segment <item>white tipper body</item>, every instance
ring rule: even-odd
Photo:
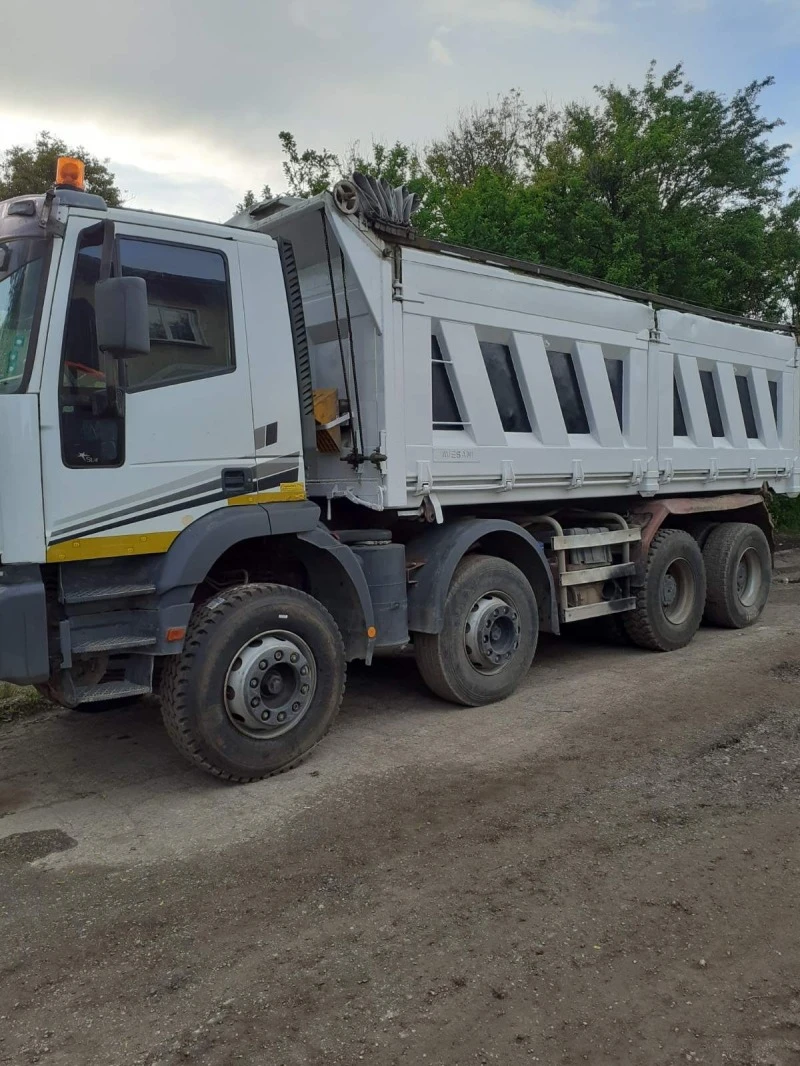
[[[388,458],[379,468],[367,462],[357,475],[336,455],[310,453],[306,458],[309,491],[321,496],[349,495],[376,509],[413,509],[427,496],[435,501],[435,512],[484,504],[757,490],[766,482],[779,493],[800,492],[798,350],[793,337],[673,311],[655,310],[650,304],[540,278],[450,254],[403,246],[400,274],[392,263],[395,252],[364,224],[328,208],[329,227],[344,252],[366,453],[376,450]],[[273,216],[261,228],[294,241],[309,333],[314,386],[344,388],[327,263],[321,239],[320,205],[308,204]],[[481,350],[481,341],[508,347],[530,428],[527,432],[504,431]],[[550,351],[570,354],[585,410],[588,433],[568,433],[547,355]],[[431,337],[436,337],[464,427],[434,428],[432,411]],[[712,371],[724,436],[713,435],[699,374]],[[746,378],[758,436],[748,438],[736,376]],[[621,419],[618,415],[604,360],[622,360]],[[673,436],[673,376],[681,398],[687,433]],[[339,318],[343,319],[343,294],[337,250],[333,256]]]
[[[31,379],[26,394],[0,396],[0,545],[4,562],[53,562],[164,551],[183,529],[215,508],[247,503],[342,496],[376,510],[414,511],[427,501],[434,516],[481,504],[757,490],[766,482],[778,492],[800,492],[800,394],[794,338],[653,307],[638,302],[418,248],[393,249],[360,222],[338,213],[329,197],[286,210],[261,226],[267,232],[125,210],[62,209],[63,236],[56,238]],[[59,424],[59,374],[74,260],[80,232],[105,217],[114,221],[117,235],[194,245],[226,256],[236,367],[231,372],[126,395],[125,461],[118,467],[69,469],[63,463]],[[322,228],[322,211],[328,221],[341,330],[349,359],[340,257],[344,253],[365,453],[385,455],[354,469],[338,455],[302,449],[300,406],[288,307],[276,235],[292,240],[301,282],[314,388],[345,389]],[[483,340],[509,348],[530,431],[505,432],[479,345]],[[590,431],[568,434],[548,358],[548,350],[571,354]],[[432,415],[431,339],[436,336],[464,428],[435,429]],[[205,499],[231,466],[276,472],[271,487],[231,499]],[[713,437],[699,376],[704,369],[712,371],[725,435]],[[759,436],[748,438],[735,376],[747,376]],[[621,421],[603,360],[623,361]],[[677,376],[688,434],[673,437],[673,375]],[[275,429],[264,443],[263,427]]]

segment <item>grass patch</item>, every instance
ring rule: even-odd
[[[792,500],[784,496],[770,494],[769,509],[778,532],[789,533],[800,533],[800,498]]]
[[[6,682],[0,682],[0,723],[15,721],[35,714],[52,707],[51,703],[39,694],[34,688],[17,686]]]

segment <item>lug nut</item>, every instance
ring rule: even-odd
[[[269,720],[270,716],[270,711],[268,710],[264,710],[261,714],[261,720],[265,722]]]
[[[302,685],[300,690],[301,694],[305,695],[308,693],[309,689],[309,685],[305,684],[303,685]]]
[[[262,660],[258,665],[260,670],[265,671],[268,667],[268,663],[266,660]]]
[[[304,665],[301,669],[300,671],[301,675],[305,676],[309,674],[309,669],[307,665]]]
[[[257,697],[256,697],[251,700],[251,707],[254,708],[258,708],[261,702],[259,698]]]
[[[286,713],[284,712],[280,712],[277,716],[277,721],[283,723],[286,719]]]
[[[294,664],[295,662],[296,664],[299,660],[299,655],[296,653],[292,653],[290,657],[290,662]]]
[[[259,683],[258,679],[254,678],[250,680],[250,687],[256,689],[254,688],[258,688],[259,684]]]
[[[293,712],[295,712],[299,711],[301,706],[300,702],[295,702],[292,707]]]
[[[276,661],[280,661],[283,659],[284,655],[283,651],[279,650],[277,650],[274,656]]]

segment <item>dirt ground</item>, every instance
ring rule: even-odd
[[[153,705],[92,716],[51,710],[0,723],[0,1063],[105,1066],[387,1064],[691,1064],[800,1065],[800,584],[781,584],[761,625],[743,633],[703,630],[685,652],[662,656],[586,641],[545,643],[526,685],[514,698],[488,709],[452,709],[427,696],[408,660],[355,671],[337,728],[308,763],[280,779],[234,789],[185,768],[168,745]]]

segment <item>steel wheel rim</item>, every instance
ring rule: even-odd
[[[464,629],[464,645],[469,662],[476,672],[486,675],[498,674],[512,660],[519,647],[521,630],[518,610],[513,600],[505,594],[497,591],[492,591],[484,594],[474,603],[467,616]]]
[[[735,574],[735,591],[740,604],[745,607],[753,607],[757,602],[763,582],[763,570],[761,558],[755,548],[749,547],[744,550],[738,561]]]
[[[661,605],[664,616],[669,623],[677,626],[685,623],[690,617],[695,604],[696,591],[693,573],[688,561],[682,557],[672,561],[665,571],[661,583]]]
[[[260,740],[278,737],[294,729],[306,714],[314,698],[317,682],[316,662],[309,646],[295,634],[279,630],[262,632],[240,648],[227,671],[224,688],[224,706],[231,724],[244,735]]]

